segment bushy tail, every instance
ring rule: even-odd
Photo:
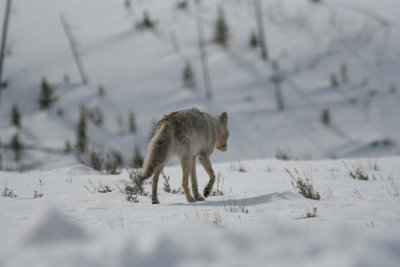
[[[168,124],[164,124],[159,128],[157,129],[149,144],[148,152],[145,158],[142,171],[139,175],[139,178],[144,179],[150,178],[158,168],[161,168],[166,162],[170,148],[171,139],[171,135]]]

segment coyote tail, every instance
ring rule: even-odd
[[[167,159],[170,148],[171,138],[170,130],[168,124],[164,123],[156,130],[149,144],[148,151],[143,164],[143,169],[139,175],[139,178],[144,179],[150,178],[158,168],[162,167]]]

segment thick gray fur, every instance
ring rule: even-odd
[[[205,199],[199,194],[196,173],[196,156],[208,174],[210,179],[203,192],[206,198],[210,193],[215,181],[215,175],[209,158],[215,148],[223,151],[227,151],[227,141],[229,136],[229,132],[227,124],[228,120],[227,112],[223,112],[221,115],[214,117],[193,107],[193,109],[178,111],[165,116],[158,123],[153,136],[150,141],[142,172],[139,177],[143,179],[149,178],[153,175],[152,190],[152,203],[159,203],[157,196],[157,192],[158,178],[166,163],[170,160],[172,156],[178,156],[181,163],[183,175],[182,185],[186,198],[188,202],[202,201]],[[189,176],[190,174],[194,198],[191,194],[189,188]]]

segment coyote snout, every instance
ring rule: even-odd
[[[174,112],[166,116],[157,123],[157,126],[149,145],[147,154],[144,163],[144,168],[140,175],[142,179],[153,177],[152,188],[152,204],[160,203],[157,197],[157,192],[158,178],[164,167],[171,157],[177,155],[180,159],[183,175],[182,185],[186,198],[188,202],[203,201],[204,199],[198,191],[198,187],[196,173],[196,157],[209,175],[210,179],[203,192],[204,196],[207,198],[211,191],[215,181],[215,175],[209,158],[215,148],[222,151],[227,151],[227,141],[229,137],[229,132],[227,124],[228,120],[228,116],[226,112],[216,117],[210,115],[193,108],[193,109]],[[191,178],[193,197],[189,190],[189,174]]]

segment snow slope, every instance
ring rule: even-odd
[[[139,203],[126,202],[124,195],[118,191],[128,180],[128,172],[113,176],[95,172],[81,165],[47,171],[33,171],[25,173],[0,172],[1,192],[6,187],[12,190],[16,198],[0,197],[0,266],[217,266],[398,266],[400,259],[400,167],[400,157],[391,158],[315,161],[282,161],[270,159],[216,164],[214,169],[222,174],[219,188],[225,195],[210,197],[205,202],[187,203],[183,195],[164,192],[162,180],[159,185],[160,205],[151,205],[149,197],[139,196]],[[292,185],[290,177],[285,168],[294,173],[296,169],[302,179],[309,178],[321,196],[321,200],[311,200],[302,197]],[[170,178],[171,187],[177,189],[181,181],[181,170],[177,167],[169,167],[164,171]],[[349,176],[349,172],[359,168],[369,177],[369,181],[355,180]],[[198,172],[199,186],[204,187],[208,177],[200,166]],[[107,193],[99,193],[94,190],[101,185],[111,187],[114,191]],[[305,218],[306,213],[316,207],[317,217]],[[35,191],[44,194],[42,198],[32,199]],[[146,185],[147,192],[151,185]]]
[[[132,160],[134,146],[138,146],[144,154],[152,123],[171,111],[195,107],[216,115],[223,111],[228,111],[231,131],[230,150],[223,154],[214,154],[214,160],[222,161],[261,158],[273,156],[279,148],[295,158],[321,158],[399,155],[399,89],[400,53],[398,46],[400,36],[399,15],[400,6],[397,0],[368,1],[354,0],[349,1],[325,0],[318,4],[303,0],[263,1],[264,21],[271,60],[279,61],[284,79],[282,86],[286,110],[277,112],[270,62],[260,60],[259,52],[248,48],[249,33],[256,30],[252,1],[243,0],[227,1],[218,0],[202,1],[200,11],[203,17],[213,91],[213,100],[207,101],[204,94],[196,28],[196,9],[191,0],[187,11],[177,10],[175,1],[155,0],[133,1],[130,13],[123,6],[123,1],[87,0],[72,0],[64,1],[37,0],[33,1],[14,1],[10,24],[8,47],[9,54],[5,63],[5,78],[10,86],[2,92],[0,119],[0,139],[5,146],[18,130],[10,126],[11,105],[17,104],[22,113],[21,139],[30,149],[24,152],[22,164],[25,169],[61,167],[75,164],[74,156],[62,154],[66,140],[75,143],[75,132],[80,106],[100,107],[106,116],[102,128],[90,124],[89,133],[92,148],[105,153],[115,150],[123,154],[126,165]],[[87,87],[81,84],[59,17],[61,13],[67,17],[89,79]],[[229,48],[226,52],[211,42],[218,5],[224,8],[231,36]],[[47,112],[39,111],[37,103],[41,78],[45,76],[55,88],[59,101]],[[196,76],[197,90],[193,92],[182,90],[181,78],[184,62],[190,60]],[[118,122],[120,116],[126,126],[129,110],[135,112],[138,128],[136,134],[120,133]],[[341,64],[347,64],[349,81],[336,88],[331,87],[329,78],[332,73],[339,76]],[[138,30],[133,25],[142,19],[144,10],[157,22],[155,30]],[[330,110],[332,124],[328,128],[320,122],[321,111],[326,108]],[[10,168],[14,167],[11,152],[3,148],[3,159]],[[98,97],[97,89],[100,84],[106,89],[105,97]],[[175,49],[171,38],[176,35],[180,49]],[[71,79],[69,83],[63,82],[65,74]]]

